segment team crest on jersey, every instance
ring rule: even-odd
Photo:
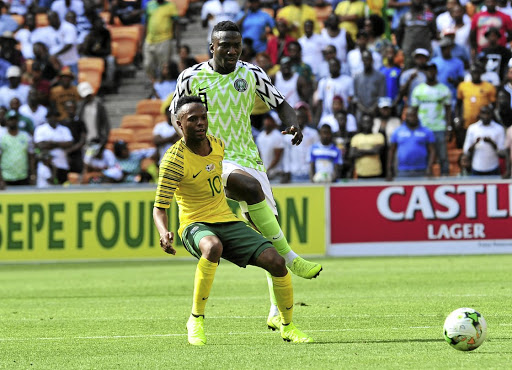
[[[244,79],[237,79],[236,81],[235,79],[234,85],[235,89],[239,92],[244,92],[247,90],[248,86],[248,82]]]
[[[212,163],[212,164],[207,165],[206,168],[207,172],[210,172],[214,170],[215,168],[215,164]]]

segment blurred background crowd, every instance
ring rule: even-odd
[[[263,68],[294,109],[305,138],[300,146],[292,146],[288,137],[282,135],[280,118],[257,97],[251,119],[253,134],[272,183],[313,182],[451,176],[493,176],[510,177],[512,136],[512,53],[512,7],[508,0],[365,0],[288,0],[175,0],[0,0],[0,187],[88,183],[153,182],[157,180],[159,159],[178,138],[167,113],[180,71],[210,58],[208,46],[210,31],[217,22],[230,20],[238,24],[244,41],[241,59]],[[144,92],[134,109],[117,118],[104,102],[110,95],[123,98],[122,85],[140,73]],[[201,46],[191,49],[199,36]]]

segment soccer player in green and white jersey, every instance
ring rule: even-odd
[[[289,269],[296,275],[309,279],[316,277],[322,269],[320,264],[307,261],[297,255],[290,247],[277,221],[277,210],[268,179],[251,132],[250,116],[256,94],[271,108],[277,111],[281,119],[289,128],[282,134],[292,134],[292,144],[299,145],[302,140],[302,133],[296,121],[295,111],[285,100],[282,94],[274,87],[266,73],[260,67],[239,60],[242,50],[242,37],[239,29],[232,21],[219,22],[213,29],[210,47],[213,58],[183,71],[178,78],[176,90],[170,108],[174,123],[178,98],[187,95],[198,95],[208,110],[209,132],[226,143],[222,180],[228,197],[239,202],[243,213],[264,236],[271,241],[279,254],[283,256]],[[272,303],[267,323],[272,330],[278,329],[280,320],[270,277],[267,275]]]
[[[418,108],[418,116],[422,125],[433,131],[435,138],[435,151],[441,167],[441,175],[449,175],[449,164],[447,154],[446,139],[447,133],[452,129],[451,106],[452,96],[449,87],[437,81],[437,68],[436,64],[432,62],[428,62],[426,66],[426,82],[422,83],[413,89],[411,96],[411,106]]]

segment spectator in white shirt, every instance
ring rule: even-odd
[[[179,134],[177,133],[172,124],[170,114],[167,114],[167,120],[156,124],[153,130],[153,140],[158,150],[159,159],[159,163],[168,149],[180,138]]]
[[[309,105],[304,102],[299,102],[294,107],[297,117],[297,122],[302,130],[303,138],[300,146],[292,145],[290,140],[284,137],[283,170],[282,183],[309,183],[309,178],[310,165],[308,162],[309,153],[312,146],[320,140],[317,130],[310,127],[312,123],[312,119]]]
[[[24,27],[16,32],[15,39],[19,42],[21,46],[21,50],[22,54],[25,59],[34,59],[33,47],[32,38],[32,34],[36,27],[35,14],[29,13],[25,15]]]
[[[108,182],[120,182],[123,178],[123,171],[116,157],[112,151],[105,148],[105,143],[98,139],[93,139],[90,143],[84,157],[84,163],[86,168],[86,172],[100,172],[101,176],[89,178],[89,182],[97,183]]]
[[[256,142],[261,158],[266,169],[268,178],[272,182],[280,182],[282,171],[282,158],[284,147],[282,134],[278,128],[277,124],[273,117],[268,113],[263,120],[263,131],[256,137]]]
[[[204,28],[208,27],[207,40],[209,45],[212,30],[214,26],[218,23],[222,21],[230,21],[235,22],[238,15],[241,10],[239,5],[237,1],[233,0],[207,0],[203,5],[201,9],[201,15],[202,27]]]
[[[46,121],[46,116],[48,111],[47,108],[40,104],[39,105],[38,92],[34,88],[29,91],[27,103],[20,106],[19,113],[22,115],[31,119],[35,128],[45,123]]]
[[[463,148],[463,152],[471,157],[471,173],[475,176],[485,176],[500,175],[499,161],[499,157],[504,156],[508,163],[508,156],[504,155],[505,143],[505,130],[501,125],[492,120],[493,114],[493,108],[491,105],[481,106],[479,118],[481,119],[468,127]]]
[[[324,40],[319,34],[314,34],[314,22],[311,20],[306,20],[304,23],[304,36],[298,39],[298,41],[302,48],[302,58],[303,62],[309,65],[312,69],[312,72],[318,80],[319,72],[319,67],[323,60],[322,52],[323,48],[323,44]]]
[[[362,30],[357,33],[356,43],[358,48],[353,49],[348,53],[347,58],[348,68],[351,76],[354,77],[358,74],[363,72],[364,70],[362,55],[363,52],[367,50],[367,46],[369,38],[367,32]],[[371,52],[373,59],[373,68],[377,71],[379,71],[382,65],[382,56],[376,51]]]
[[[56,169],[56,179],[59,184],[62,184],[67,181],[67,175],[69,171],[69,166],[67,156],[65,149],[71,147],[73,143],[73,138],[70,130],[66,127],[58,123],[59,114],[56,110],[50,109],[47,115],[47,123],[44,124],[37,127],[34,133],[34,142],[39,150],[48,150],[52,158],[52,164]]]
[[[21,84],[21,69],[17,66],[10,66],[7,70],[6,74],[9,84],[0,88],[0,106],[9,107],[10,101],[14,98],[18,98],[21,104],[27,103],[28,95],[30,88],[28,85]]]
[[[14,14],[25,15],[28,11],[29,7],[33,4],[33,0],[9,0],[6,2],[10,3],[9,9],[9,13]]]

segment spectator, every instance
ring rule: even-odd
[[[44,43],[40,42],[34,42],[33,45],[34,61],[32,66],[33,70],[36,65],[40,66],[41,75],[41,79],[51,82],[58,76],[62,66],[59,61],[57,57],[50,56],[48,48]]]
[[[17,113],[13,111],[9,111],[6,115],[6,121],[7,129],[4,133],[0,135],[0,189],[4,189],[5,185],[9,186],[22,185],[35,185],[35,169],[33,143],[31,136],[25,132],[18,129],[18,117]]]
[[[276,18],[279,19],[281,18],[286,20],[289,25],[290,25],[291,29],[290,35],[296,40],[304,35],[304,25],[305,21],[309,20],[316,21],[316,13],[315,9],[305,3],[304,5],[302,0],[292,0],[290,4],[285,6],[278,11]],[[320,27],[318,23],[316,23],[315,33],[320,33]]]
[[[33,0],[8,0],[9,6],[9,13],[11,14],[15,14],[24,15],[28,13],[29,9],[33,8],[35,4]]]
[[[242,13],[236,23],[240,29],[243,39],[249,39],[253,40],[253,48],[255,53],[264,52],[267,48],[267,34],[270,34],[275,26],[275,21],[270,15],[260,9],[261,8],[261,4],[260,0],[249,0],[246,4],[246,8],[244,13]]]
[[[184,69],[185,69],[193,66],[199,62],[193,57],[192,58],[190,48],[188,45],[182,44],[179,49],[179,53],[178,70],[180,74]]]
[[[0,1],[0,35],[7,31],[11,32],[15,32],[19,27],[18,23],[16,21],[7,11],[8,10],[6,4],[2,1]]]
[[[389,0],[388,3],[388,7],[390,10],[394,10],[392,17],[391,24],[391,30],[396,30],[398,27],[401,19],[403,15],[405,15],[410,9],[411,1],[409,0]]]
[[[426,49],[416,49],[413,54],[414,61],[415,67],[406,70],[402,73],[400,77],[400,81],[399,100],[406,96],[410,102],[411,94],[415,87],[422,83],[426,81],[425,68],[430,55]]]
[[[36,166],[37,175],[36,184],[37,188],[46,188],[56,183],[56,169],[52,163],[52,158],[48,151],[40,151],[37,155],[37,168]]]
[[[370,115],[364,114],[361,119],[359,133],[352,137],[350,144],[350,157],[354,162],[355,171],[358,179],[382,177],[383,173],[383,169],[381,160],[381,156],[385,146],[385,139],[383,134],[379,132],[375,133],[372,132],[373,120]]]
[[[277,19],[276,23],[276,27],[278,32],[277,36],[273,35],[268,39],[267,46],[267,52],[271,59],[272,64],[277,64],[280,59],[285,56],[289,56],[288,48],[289,42],[296,40],[289,33],[289,29],[287,21],[283,19]]]
[[[368,38],[368,34],[364,30],[358,32],[356,41],[357,47],[349,52],[347,56],[347,62],[350,75],[353,77],[360,73],[364,71],[364,64],[362,58],[362,54],[367,51],[372,55],[373,64],[373,68],[378,71],[382,65],[382,58],[380,54],[376,52],[372,52],[367,49]]]
[[[157,99],[165,100],[168,96],[174,93],[174,92],[179,74],[178,69],[178,65],[174,61],[170,60],[169,62],[163,64],[161,74],[160,72],[161,78],[153,83],[153,91],[152,95]]]
[[[65,20],[61,21],[58,14],[52,11],[48,12],[49,26],[38,28],[33,32],[32,39],[33,42],[41,42],[47,46],[51,56],[57,57],[62,66],[69,68],[73,73],[76,76],[78,72],[78,64],[79,56],[77,46],[78,38],[77,30],[75,26]]]
[[[473,124],[468,128],[466,138],[464,142],[463,150],[465,154],[471,156],[471,174],[474,176],[485,176],[500,175],[499,160],[499,156],[504,156],[507,161],[507,168],[509,168],[509,157],[504,155],[505,143],[505,130],[501,125],[492,120],[493,108],[491,105],[485,105],[480,108],[479,121]]]
[[[383,134],[386,140],[386,143],[390,143],[389,142],[393,133],[401,124],[401,122],[399,118],[393,115],[393,103],[391,99],[387,97],[380,97],[378,101],[378,107],[377,116],[374,118],[372,132],[375,133],[379,132]],[[383,163],[387,163],[385,160]]]
[[[317,183],[326,183],[335,182],[338,177],[339,179],[341,172],[341,167],[343,163],[342,154],[340,150],[333,142],[333,137],[331,127],[326,124],[319,129],[320,142],[312,145],[309,156],[308,161],[310,164],[310,181]]]
[[[163,0],[152,0],[147,3],[146,12],[147,21],[146,30],[146,35],[143,52],[144,56],[144,68],[149,78],[153,81],[157,78],[163,64],[169,60],[172,52],[172,40],[175,36],[178,30],[175,23],[178,17],[177,9],[174,3]]]
[[[71,133],[68,128],[60,124],[58,121],[59,114],[56,110],[50,109],[47,115],[48,122],[37,127],[34,134],[34,142],[37,148],[42,151],[49,151],[52,158],[51,163],[55,167],[56,175],[56,181],[58,184],[62,184],[67,181],[67,175],[69,171],[69,165],[66,152],[65,150],[73,145],[73,138]],[[39,163],[38,166],[44,166],[44,164]]]
[[[507,129],[512,123],[512,119],[511,96],[506,90],[502,89],[498,91],[497,98],[497,103],[496,107],[494,111],[494,119],[503,126]]]
[[[51,11],[52,11],[58,14],[60,20],[64,22],[65,18],[69,11],[73,11],[77,16],[82,15],[85,13],[84,7],[84,1],[78,0],[54,0],[51,5]]]
[[[439,45],[441,49],[441,56],[434,57],[432,61],[437,67],[439,82],[447,86],[450,90],[452,97],[452,103],[455,103],[456,99],[456,91],[458,84],[464,80],[464,65],[461,60],[452,56],[451,52],[454,45],[452,40],[448,38],[444,38],[440,41]]]
[[[480,113],[480,108],[496,101],[496,90],[494,86],[488,82],[482,81],[481,77],[483,70],[482,66],[476,64],[471,67],[470,72],[472,81],[464,81],[459,84],[457,91],[456,119],[454,121],[454,127],[458,148],[462,147],[467,130],[470,125],[477,121]]]
[[[35,128],[41,125],[46,122],[46,116],[48,111],[46,107],[45,107],[39,103],[39,98],[38,93],[36,89],[33,88],[29,91],[28,96],[27,103],[22,105],[19,109],[19,113],[24,116],[29,118],[32,122]]]
[[[386,86],[387,96],[393,100],[397,99],[399,92],[399,81],[401,73],[400,67],[395,63],[396,51],[393,45],[389,45],[383,48],[383,65],[380,69],[379,72],[383,74],[386,80]]]
[[[9,62],[2,58],[0,58],[0,88],[9,84],[7,76],[7,72],[8,68],[12,65]]]
[[[74,78],[73,74],[69,68],[66,68],[60,71],[59,78],[59,84],[50,90],[50,102],[53,107],[56,108],[59,113],[59,120],[62,120],[67,117],[67,113],[65,109],[64,104],[66,101],[73,100],[78,103],[80,96],[76,86],[72,85],[72,82]]]
[[[18,49],[17,46],[18,41],[14,38],[14,34],[10,31],[6,31],[0,35],[0,58],[1,58],[14,65],[21,67],[24,61],[22,54]]]
[[[284,140],[283,165],[283,172],[282,183],[300,183],[309,182],[310,178],[309,174],[310,170],[310,166],[308,162],[309,153],[311,148],[314,144],[319,142],[319,135],[317,130],[310,127],[311,121],[311,112],[308,104],[304,102],[299,102],[294,106],[297,117],[297,122],[302,131],[303,139],[300,146],[293,145],[290,140]]]
[[[46,106],[49,106],[50,96],[51,82],[48,80],[43,78],[43,72],[41,64],[36,60],[32,65],[32,71],[27,79],[30,85],[31,89],[36,91],[37,98],[40,103]]]
[[[141,1],[119,0],[113,0],[111,4],[110,25],[114,25],[116,16],[124,26],[139,24],[142,22],[142,17],[144,14],[145,10],[141,8]]]
[[[411,0],[411,6],[409,11],[404,14],[400,20],[398,27],[395,33],[397,43],[403,51],[405,58],[405,69],[411,68],[414,64],[411,54],[414,58],[412,51],[419,49],[431,50],[431,42],[436,36],[436,28],[434,20],[434,15],[424,4],[424,0]]]
[[[335,14],[331,14],[324,23],[324,27],[321,32],[321,35],[323,39],[322,46],[333,45],[336,53],[335,55],[341,63],[346,63],[347,59],[347,54],[354,46],[353,38],[350,35],[345,29],[339,27],[339,19]]]
[[[263,131],[256,137],[256,142],[261,158],[266,169],[267,175],[269,179],[272,183],[281,182],[281,177],[283,169],[283,165],[282,161],[284,148],[283,137],[282,133],[280,131],[276,122],[270,114],[267,114],[263,121]]]
[[[18,122],[17,123],[19,130],[26,132],[31,136],[33,135],[34,131],[34,125],[31,119],[19,113],[19,111],[21,104],[18,98],[14,97],[16,98],[11,99],[9,106],[10,110],[16,114]]]
[[[361,30],[365,30],[368,36],[368,41],[367,46],[368,50],[381,54],[383,50],[386,46],[391,46],[393,45],[390,40],[383,36],[385,29],[385,24],[383,19],[379,15],[375,14],[371,14],[371,15],[364,18],[359,19],[358,23]]]
[[[485,5],[487,9],[484,11],[479,12],[473,16],[471,24],[470,40],[472,49],[478,52],[489,46],[489,41],[487,40],[485,34],[492,26],[498,28],[500,33],[498,43],[497,45],[506,46],[507,40],[506,34],[512,32],[512,21],[510,17],[496,9],[497,4],[496,0],[485,0]]]
[[[255,98],[253,109],[250,116],[253,133],[254,135],[254,130],[258,131],[257,134],[259,134],[259,132],[262,128],[263,124],[263,119],[265,115],[270,109],[263,101],[258,95]],[[276,74],[279,69],[279,65],[275,66],[272,65],[269,55],[266,53],[257,53],[255,60],[255,64],[261,68],[272,79],[274,79]],[[254,137],[258,137],[255,134]]]
[[[349,114],[345,107],[343,98],[337,95],[332,98],[332,113],[323,116],[320,120],[318,126],[319,130],[324,124],[328,124],[331,128],[333,135],[337,138],[341,138],[346,139],[354,134],[357,130],[357,123],[355,118],[350,112]]]
[[[469,177],[471,174],[471,160],[470,156],[464,153],[460,153],[462,154],[460,155],[457,163],[461,172],[457,175],[460,177]]]
[[[507,48],[498,44],[498,41],[501,36],[500,30],[496,27],[492,27],[485,33],[485,37],[488,42],[488,46],[482,50],[482,54],[486,57],[487,61],[486,66],[486,70],[495,72],[498,74],[499,78],[504,80],[506,78],[507,66],[509,60],[511,59],[512,55],[511,51]]]
[[[281,69],[276,73],[274,83],[275,87],[282,93],[288,103],[293,106],[302,100],[307,101],[311,98],[311,86],[307,82],[305,78],[301,76],[296,72],[293,72],[291,60],[288,56],[281,59]]]
[[[67,118],[62,121],[62,125],[68,128],[71,133],[73,140],[73,145],[66,149],[70,172],[81,173],[83,172],[83,149],[86,142],[87,133],[87,129],[84,123],[77,115],[77,105],[75,101],[71,100],[65,102],[65,108],[67,112]]]
[[[80,46],[80,53],[84,56],[102,58],[105,62],[105,71],[103,75],[102,84],[110,91],[117,91],[118,81],[116,81],[116,63],[115,58],[112,54],[111,45],[111,35],[109,30],[104,25],[103,21],[100,17],[96,17],[93,22],[92,28],[89,34],[85,38],[84,42]]]
[[[95,138],[89,144],[84,156],[85,172],[85,178],[88,183],[105,183],[120,182],[123,178],[124,174],[114,154],[111,150],[105,148],[105,143],[101,139]],[[94,176],[92,176],[91,172],[94,172]]]
[[[507,158],[504,160],[508,161],[508,165],[505,170],[503,178],[510,178],[511,176],[512,169],[511,165],[512,161],[512,126],[510,126],[506,129],[505,142],[505,149],[503,153]]]
[[[122,140],[119,140],[114,143],[114,152],[117,161],[123,173],[122,182],[129,183],[154,182],[158,180],[157,169],[153,162],[154,169],[149,171],[142,169],[142,160],[154,157],[157,153],[156,148],[150,148],[130,151],[126,143]],[[149,172],[153,172],[153,177]]]
[[[87,141],[89,142],[94,139],[99,139],[99,141],[102,145],[107,143],[110,130],[110,125],[107,112],[104,106],[98,97],[94,95],[93,87],[87,82],[83,82],[78,85],[78,93],[83,100],[79,102],[77,108],[78,116],[85,124],[87,131]]]
[[[6,74],[8,81],[8,85],[6,86],[0,87],[0,106],[9,107],[10,101],[14,98],[18,98],[22,104],[27,103],[28,94],[30,87],[21,83],[21,69],[17,66],[13,65],[8,68]]]
[[[436,27],[438,32],[442,32],[444,30],[448,28],[453,28],[455,25],[455,21],[452,14],[453,9],[457,6],[460,6],[459,0],[446,0],[446,11],[438,15],[436,19]],[[463,14],[462,20],[464,24],[470,25],[471,19],[467,14]]]
[[[303,51],[302,55],[302,59],[306,64],[310,66],[314,75],[318,78],[319,72],[319,66],[323,60],[322,54],[323,44],[323,38],[321,35],[313,33],[314,27],[314,21],[308,20],[304,23],[304,34],[298,41]]]
[[[35,15],[31,13],[27,13],[25,17],[23,28],[17,31],[15,35],[16,40],[21,44],[21,50],[22,54],[25,59],[34,59],[33,45],[32,38],[32,34],[36,28],[36,24]]]
[[[316,123],[320,122],[324,117],[333,113],[333,99],[335,96],[339,96],[344,104],[345,109],[349,109],[354,95],[354,81],[352,77],[340,74],[341,67],[339,62],[336,58],[329,60],[329,67],[330,77],[320,80],[315,94],[317,101],[315,105],[316,112],[315,119]]]
[[[427,79],[426,82],[419,85],[413,90],[411,102],[411,106],[418,108],[418,115],[422,125],[434,132],[433,133],[435,138],[435,150],[437,158],[440,163],[442,175],[449,175],[449,164],[447,154],[446,141],[446,137],[452,130],[451,106],[452,102],[451,93],[447,86],[437,81],[437,67],[435,63],[429,62],[427,66],[426,75]]]
[[[299,42],[295,41],[291,41],[288,46],[289,57],[291,60],[292,66],[292,70],[297,73],[301,76],[311,85],[310,90],[313,91],[314,89],[315,79],[312,70],[311,66],[307,64],[302,61],[302,48]]]
[[[509,66],[508,66],[506,78],[503,84],[503,89],[507,92],[512,96],[512,65],[509,61]],[[512,107],[512,100],[511,102],[511,109]]]
[[[463,43],[464,41],[457,40],[457,35],[454,28],[444,30],[442,34],[444,38],[448,39],[452,41],[451,52],[451,56],[458,59],[463,62],[464,68],[468,70],[470,63],[470,51],[469,42]],[[439,44],[434,47],[433,57],[438,57],[443,56]],[[468,38],[469,36],[469,24],[468,26]],[[463,32],[460,30],[456,32]]]
[[[321,81],[324,78],[330,78],[330,69],[329,64],[330,60],[335,59],[337,54],[335,46],[331,45],[327,45],[322,52],[323,56],[323,60],[320,64],[318,68],[318,74],[317,81]],[[344,71],[343,66],[340,66],[340,70],[339,73],[349,75],[347,70],[346,73],[342,73],[346,71]],[[340,61],[340,59],[337,60]]]
[[[366,3],[362,1],[358,0],[348,0],[342,1],[335,7],[334,14],[336,14],[340,23],[339,27],[345,29],[350,35],[354,39],[358,31],[357,22],[359,19],[364,17],[366,9]]]
[[[208,27],[207,39],[208,45],[211,43],[211,33],[213,29],[214,25],[222,21],[230,21],[235,22],[238,15],[241,11],[237,1],[233,0],[207,0],[203,5],[201,9],[201,15],[202,27],[204,28]]]
[[[356,117],[357,117],[364,113],[372,115],[374,114],[377,108],[378,98],[386,95],[386,83],[385,76],[373,68],[373,60],[372,53],[368,51],[363,51],[362,58],[364,68],[363,72],[356,75],[354,79],[354,95],[356,107]]]
[[[432,172],[432,165],[434,160],[435,150],[434,144],[435,138],[431,130],[421,125],[418,116],[417,108],[409,107],[406,112],[405,123],[400,126],[393,134],[390,141],[391,143],[387,159],[387,178],[390,182],[393,178],[394,163],[396,154],[397,166],[398,170],[397,177],[408,178],[430,176]]]
[[[166,152],[172,145],[178,141],[180,137],[174,128],[171,121],[171,116],[168,114],[166,114],[167,120],[160,122],[156,124],[153,130],[153,141],[158,151],[159,159],[158,164],[160,162]]]

